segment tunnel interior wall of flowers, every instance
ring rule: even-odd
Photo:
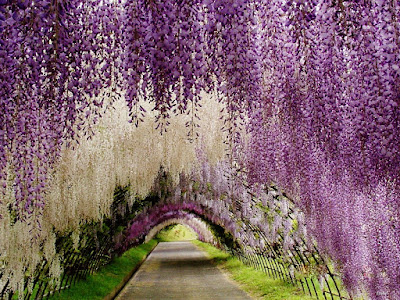
[[[261,251],[285,265],[289,278],[296,278],[298,270],[317,272],[321,287],[333,277],[340,277],[350,296],[377,299],[400,299],[400,183],[400,2],[376,0],[164,0],[113,1],[85,0],[0,0],[0,241],[0,291],[9,293],[30,291],[35,280],[57,286],[69,267],[62,265],[62,236],[75,247],[109,247],[94,236],[85,245],[85,230],[96,232],[112,217],[116,187],[130,187],[131,194],[125,206],[129,216],[116,231],[105,235],[104,240],[119,238],[116,249],[126,250],[161,220],[151,215],[158,210],[165,217],[201,217],[216,233],[216,241],[230,249],[253,256],[245,261],[255,264]],[[325,267],[313,267],[323,258]],[[313,285],[304,283],[305,289],[314,290]],[[77,254],[71,254],[71,260],[79,261]],[[34,274],[47,274],[46,280]]]
[[[24,299],[39,299],[46,298],[62,290],[69,288],[79,280],[84,279],[112,260],[132,247],[139,245],[150,240],[163,228],[171,224],[183,224],[194,230],[201,241],[210,243],[236,256],[244,263],[262,271],[267,275],[300,286],[304,292],[316,297],[341,297],[345,300],[348,294],[341,286],[340,275],[336,273],[327,257],[320,254],[317,248],[308,238],[302,213],[287,196],[274,187],[265,188],[262,200],[250,194],[248,200],[254,203],[245,208],[233,208],[232,201],[225,201],[228,205],[221,207],[221,196],[228,196],[228,181],[225,179],[221,186],[210,187],[210,183],[200,176],[191,177],[181,176],[178,186],[165,186],[172,183],[165,170],[161,169],[154,187],[163,185],[162,189],[153,192],[144,199],[140,199],[131,190],[130,186],[116,188],[110,216],[97,223],[86,223],[80,226],[79,231],[57,236],[54,257],[43,258],[33,274],[24,278],[23,289],[18,291],[24,295]],[[14,293],[10,287],[10,281],[2,271],[1,276],[5,278],[0,294],[1,298],[11,297]],[[206,174],[207,170],[202,170],[202,175]],[[57,268],[59,273],[53,273]],[[212,175],[216,171],[211,169]]]

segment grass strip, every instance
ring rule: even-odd
[[[189,241],[198,239],[197,238],[197,234],[192,230],[186,226],[181,224],[177,224],[175,225],[171,225],[166,227],[157,234],[156,239],[162,242],[184,241]]]
[[[238,259],[230,255],[229,254],[214,247],[209,244],[198,241],[191,241],[206,252],[216,265],[227,272],[231,279],[239,283],[242,289],[246,291],[248,294],[257,299],[280,300],[309,300],[314,299],[304,294],[302,290],[288,283],[268,277],[265,273],[245,265]]]
[[[54,295],[49,299],[74,300],[78,299],[83,300],[98,300],[103,299],[109,295],[116,293],[124,280],[129,280],[135,267],[141,264],[141,263],[154,248],[157,244],[157,240],[151,240],[151,241],[133,248],[127,251],[121,256],[116,258],[92,275],[90,275],[84,280],[80,280],[70,288]]]

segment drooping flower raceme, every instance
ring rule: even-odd
[[[0,7],[0,174],[4,218],[12,222],[27,221],[34,225],[44,211],[46,190],[52,179],[63,145],[73,146],[92,134],[92,126],[117,95],[124,95],[135,124],[150,111],[155,112],[157,130],[165,133],[175,114],[188,114],[186,132],[192,141],[202,132],[198,129],[201,108],[200,91],[214,91],[220,103],[230,161],[220,170],[202,169],[204,177],[215,181],[215,191],[223,191],[228,184],[229,197],[223,200],[234,208],[236,218],[244,218],[253,210],[246,189],[274,183],[292,197],[305,214],[307,223],[319,246],[340,264],[347,287],[354,291],[367,290],[372,299],[397,299],[399,270],[396,266],[400,247],[398,227],[399,214],[400,134],[399,88],[400,76],[400,1],[341,1],[221,0],[108,2],[104,1],[22,1],[1,0]],[[246,184],[226,182],[216,175],[223,169]],[[174,145],[165,143],[163,157],[171,156]],[[139,177],[119,170],[120,181]],[[61,188],[65,195],[76,194],[67,186]],[[76,218],[91,219],[83,213]],[[148,107],[140,103],[147,100]]]

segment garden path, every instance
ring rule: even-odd
[[[190,242],[161,242],[157,246],[132,278],[127,284],[116,299],[118,300],[139,299],[153,300],[166,299],[193,299],[197,300],[206,299],[238,299],[243,300],[252,299],[212,263],[207,257],[205,253]]]

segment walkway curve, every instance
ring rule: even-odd
[[[156,300],[163,299],[194,299],[198,300],[205,299],[238,299],[243,300],[252,299],[213,264],[203,251],[198,248],[190,242],[162,242],[157,245],[153,251],[132,278],[127,284],[116,299],[119,300],[134,300],[144,299],[148,300],[152,299]]]

